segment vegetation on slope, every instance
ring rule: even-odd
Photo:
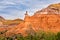
[[[49,32],[48,33],[42,32],[38,32],[33,35],[30,35],[30,33],[27,37],[26,35],[25,37],[20,34],[17,34],[13,36],[8,37],[4,36],[0,36],[0,40],[60,40],[60,32],[59,32],[56,34]]]

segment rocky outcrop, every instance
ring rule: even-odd
[[[2,17],[0,18],[0,34],[2,32],[3,36],[5,33],[6,32],[12,29],[13,28],[23,22],[23,21],[22,19],[6,20],[6,19],[5,20],[2,20]],[[1,20],[2,20],[2,21]],[[1,35],[1,34],[0,35]]]
[[[5,20],[1,15],[0,17],[0,21],[4,21]]]
[[[42,30],[46,32],[51,31],[49,32],[54,32],[55,33],[60,32],[60,3],[58,4],[53,4],[44,9],[40,10],[33,14],[35,15],[31,16],[30,17],[27,13],[29,12],[26,12],[24,20],[24,22],[23,22],[10,30],[9,29],[6,33],[6,35],[15,34],[22,33],[20,34],[25,35],[29,32],[31,31],[28,29],[32,29],[30,30],[36,32]]]

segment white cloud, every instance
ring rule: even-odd
[[[4,2],[0,2],[2,4],[6,5],[10,5],[10,4],[14,5],[15,3],[7,1],[2,1]]]
[[[12,8],[12,9],[10,9],[8,10],[8,14],[2,14],[0,13],[1,15],[4,16],[5,18],[7,18],[7,19],[23,18],[24,17],[25,11],[29,11],[29,15],[33,15],[35,11],[36,12],[37,10],[40,10],[40,9],[47,7],[49,4],[56,3],[60,2],[60,0],[4,0],[0,2],[0,11],[2,11],[6,9],[7,10],[6,8],[10,7],[11,5],[15,5],[16,6],[16,8],[19,8],[19,9],[22,8],[22,11],[17,9],[16,10]],[[29,7],[24,10],[23,8],[21,5],[25,5],[26,7]],[[8,14],[10,14],[9,16]],[[14,7],[14,6],[11,6]],[[17,5],[19,5],[17,6]],[[8,5],[9,5],[9,6]],[[21,7],[20,6],[21,6]],[[20,8],[19,7],[20,7]]]

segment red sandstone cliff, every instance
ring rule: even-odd
[[[33,14],[35,15],[31,16],[30,16],[26,13],[28,12],[26,12],[24,20],[24,22],[23,22],[10,30],[7,31],[6,34],[7,35],[15,34],[22,33],[20,34],[25,35],[30,32],[31,34],[35,31],[36,32],[40,30],[42,30],[48,32],[46,31],[56,32],[60,32],[60,4],[53,4],[44,9],[40,10]]]

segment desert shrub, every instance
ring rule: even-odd
[[[27,35],[29,36],[24,37],[24,40],[32,40],[33,36],[31,35]]]
[[[43,40],[45,36],[46,33],[43,31],[39,31],[41,32],[37,32],[34,37],[35,37],[35,40]]]
[[[45,39],[43,40],[56,40],[56,35],[53,33],[48,33],[45,35]]]
[[[23,36],[21,34],[17,34],[16,37],[17,40],[24,40]]]
[[[13,40],[13,38],[11,37],[7,37],[7,40]]]
[[[24,37],[24,40],[43,40],[44,38],[45,32],[40,31],[42,32],[38,32],[33,35],[29,34],[28,36]]]
[[[19,40],[56,40],[56,35],[53,33],[46,33],[42,31],[38,32],[37,32],[33,35],[29,34],[28,36],[24,37],[22,35],[22,38],[19,37]]]
[[[58,32],[56,36],[57,40],[60,40],[60,32]]]
[[[16,40],[14,39],[19,40],[60,40],[60,32],[57,33],[57,35],[51,32],[45,33],[47,32],[41,31],[34,33],[34,35],[31,35],[29,32],[28,36],[25,36],[25,37],[20,34],[15,35],[17,34],[13,35],[15,36],[8,37],[2,36],[1,35],[0,40]]]
[[[2,36],[1,38],[0,36],[0,40],[7,40],[7,38]]]

